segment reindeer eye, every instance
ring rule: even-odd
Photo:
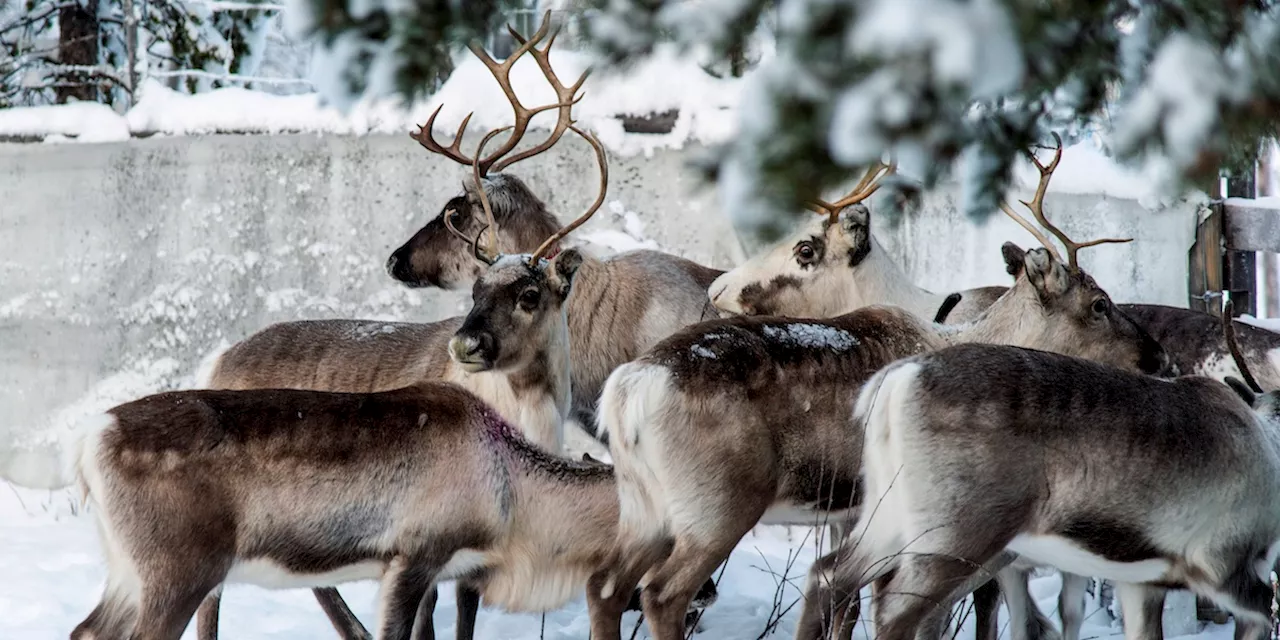
[[[527,289],[520,294],[519,303],[522,308],[527,311],[532,311],[537,307],[540,301],[540,292],[536,289]]]
[[[1092,307],[1093,312],[1100,315],[1105,314],[1108,309],[1108,304],[1106,298],[1099,298],[1093,302]]]
[[[796,245],[794,252],[797,259],[801,264],[812,264],[816,257],[816,250],[812,243],[808,241],[803,241]]]

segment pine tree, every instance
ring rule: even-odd
[[[1104,132],[1116,157],[1162,170],[1168,180],[1205,179],[1219,171],[1249,168],[1262,140],[1275,136],[1280,88],[1280,21],[1271,0],[699,0],[595,0],[586,21],[586,36],[607,65],[626,65],[649,54],[660,40],[711,48],[718,68],[731,68],[764,18],[776,18],[776,56],[763,62],[747,80],[739,136],[721,152],[713,172],[729,198],[729,209],[770,237],[792,224],[780,211],[798,211],[801,200],[853,174],[891,150],[926,167],[925,186],[942,177],[962,153],[972,196],[965,209],[975,217],[989,216],[1008,182],[1014,160],[1054,130],[1069,139],[1088,131]],[[364,55],[350,58],[348,92],[390,89],[407,96],[421,95],[434,87],[450,48],[498,23],[506,3],[496,0],[460,3],[437,0],[352,15],[353,2],[303,0],[314,16],[307,28],[329,45],[354,37]],[[392,86],[377,87],[358,81],[375,56],[395,71]]]
[[[207,1],[163,0],[24,0],[21,10],[0,12],[0,48],[6,55],[0,62],[0,107],[62,103],[71,99],[97,101],[121,107],[131,103],[125,7],[132,7],[137,24],[137,55],[142,68],[206,72],[210,74],[174,78],[173,86],[191,92],[229,83],[217,77],[229,74],[254,75],[271,13],[260,9],[214,12]],[[256,4],[261,0],[250,0],[244,4]]]

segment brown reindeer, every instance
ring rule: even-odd
[[[465,318],[453,318],[429,324],[393,323],[353,320],[300,321],[276,324],[240,342],[219,357],[207,386],[216,389],[286,388],[352,392],[371,392],[397,389],[428,380],[452,381],[480,396],[536,444],[556,454],[562,450],[564,425],[571,407],[569,344],[563,304],[570,291],[568,275],[551,281],[561,288],[551,292],[538,280],[538,268],[553,245],[595,213],[604,201],[608,180],[607,158],[598,140],[573,125],[569,127],[593,146],[601,172],[599,196],[576,221],[550,234],[531,256],[499,256],[491,245],[482,248],[478,236],[467,243],[474,260],[487,266],[473,287],[473,308]],[[364,638],[368,634],[334,588],[315,589],[316,598],[344,639]],[[471,638],[480,597],[464,580],[458,583],[458,638]],[[215,593],[198,614],[201,640],[216,638],[219,596]],[[557,254],[551,262],[575,275],[584,259],[575,249]],[[480,143],[481,151],[488,140],[501,130],[495,130]],[[429,623],[431,607],[423,607]]]
[[[923,318],[933,318],[945,297],[915,286],[874,237],[871,227],[871,213],[859,199],[802,226],[789,238],[723,275],[709,289],[717,308],[730,313],[803,317],[831,317],[873,304],[893,304],[907,309]],[[1167,348],[1179,372],[1222,378],[1242,375],[1230,357],[1216,318],[1206,313],[1156,304],[1119,304],[1120,308]],[[1236,327],[1244,356],[1265,389],[1280,389],[1280,334],[1238,321]],[[1041,176],[1034,196],[1025,202],[1041,225],[1073,252],[1088,245],[1076,245],[1044,215],[1043,204],[1049,181],[1062,155],[1060,138],[1051,161],[1045,164],[1029,153]],[[961,302],[946,319],[952,324],[970,321],[1003,293],[1006,287],[983,287],[962,291]],[[1049,247],[1053,246],[1044,234],[1004,204],[1001,208]],[[1005,258],[1013,270],[1020,268],[1021,260],[1016,254]]]
[[[490,603],[513,611],[543,611],[562,606],[600,566],[610,549],[617,520],[617,492],[610,467],[557,457],[526,440],[515,426],[473,394],[452,383],[422,382],[403,389],[370,393],[340,393],[279,389],[232,391],[199,390],[162,393],[119,406],[94,421],[77,448],[77,476],[98,524],[109,570],[102,601],[71,634],[72,639],[178,640],[203,598],[226,582],[243,582],[273,588],[329,586],[363,578],[381,581],[376,639],[393,640],[429,637],[434,584],[451,578],[467,582]],[[556,296],[570,273],[564,256],[536,267],[506,263],[539,275],[548,296]]]
[[[1151,373],[1167,371],[1168,360],[1160,346],[1123,314],[1085,272],[1067,268],[1044,248],[1026,252],[1024,267],[1014,287],[972,324],[940,328],[898,307],[869,307],[831,319],[804,320],[774,317],[742,317],[704,322],[666,339],[641,358],[618,368],[610,377],[601,400],[601,427],[608,429],[621,500],[618,548],[610,572],[592,577],[587,596],[602,617],[592,621],[593,639],[618,638],[618,604],[643,577],[643,606],[655,639],[680,638],[682,612],[697,586],[728,555],[743,534],[758,523],[815,525],[848,517],[863,501],[859,486],[861,429],[850,421],[856,389],[879,368],[899,358],[962,342],[1008,343],[1055,350]]]
[[[1236,614],[1236,638],[1268,638],[1273,603],[1269,577],[1280,552],[1280,397],[1275,391],[1259,397],[1233,379],[1229,386],[1198,375],[1163,381],[1067,356],[1005,346],[963,345],[895,362],[877,373],[858,393],[854,420],[865,427],[862,479],[866,505],[847,544],[813,564],[796,638],[802,640],[825,638],[855,609],[859,588],[875,583],[876,638],[890,640],[913,638],[938,628],[943,604],[950,602],[957,585],[972,582],[975,570],[1007,550],[1039,563],[1115,580],[1125,615],[1125,637],[1161,637],[1160,601],[1165,588],[1188,588]]]
[[[567,310],[573,367],[574,415],[581,425],[594,425],[595,405],[605,379],[617,365],[632,360],[661,339],[679,329],[699,321],[720,316],[707,300],[706,289],[721,272],[676,256],[655,251],[641,250],[623,253],[603,260],[585,255]],[[529,251],[561,225],[517,175],[499,172],[513,163],[553,146],[570,122],[575,93],[586,76],[568,88],[557,80],[548,57],[554,33],[543,50],[533,46],[546,33],[547,21],[528,42],[513,32],[556,90],[560,107],[558,124],[546,140],[532,149],[500,160],[496,153],[485,158],[469,158],[458,150],[467,124],[465,118],[448,147],[433,139],[434,114],[412,137],[428,150],[467,166],[479,164],[481,180],[464,182],[464,194],[447,201],[441,212],[388,257],[387,272],[395,279],[411,287],[437,287],[454,290],[469,286],[481,270],[470,257],[467,243],[459,242],[449,225],[469,237],[486,228],[491,242],[502,252],[518,253]],[[518,114],[537,112],[520,106],[505,69],[486,62]],[[482,195],[491,205],[492,223],[481,205]]]

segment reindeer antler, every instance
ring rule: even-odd
[[[545,50],[539,51],[536,47],[547,35],[551,25],[551,11],[544,12],[542,25],[527,41],[508,24],[508,30],[521,45],[499,64],[480,46],[473,42],[467,46],[491,72],[509,101],[515,114],[515,125],[505,128],[514,130],[501,147],[485,158],[467,158],[459,148],[468,123],[473,114],[469,114],[462,122],[456,132],[452,144],[446,147],[435,140],[433,134],[433,124],[443,105],[438,106],[425,124],[421,125],[416,133],[411,132],[410,136],[429,151],[440,154],[461,164],[478,167],[481,176],[486,176],[490,170],[498,170],[518,160],[524,159],[550,148],[562,135],[569,122],[569,109],[579,99],[574,96],[590,72],[589,68],[574,84],[567,87],[561,83],[549,64],[549,51],[558,32],[552,35]],[[557,95],[557,102],[529,109],[521,104],[511,84],[510,73],[517,60],[531,51]],[[499,160],[519,143],[533,118],[539,113],[557,108],[561,110],[559,121],[551,136],[534,150],[526,151],[500,164]]]
[[[836,221],[841,210],[848,206],[861,202],[869,197],[878,190],[882,179],[896,172],[896,162],[892,161],[887,165],[879,161],[875,162],[867,171],[863,177],[845,197],[832,204],[819,199],[812,200],[804,206],[815,213],[827,215],[831,224]]]
[[[497,224],[492,212],[482,180],[483,176],[478,162],[473,162],[473,176],[477,191],[487,222],[473,238],[468,238],[453,226],[450,217],[452,210],[446,210],[444,220],[447,229],[456,236],[470,243],[473,254],[477,259],[488,265],[492,265],[498,257],[497,237]],[[476,149],[476,158],[480,157],[486,144],[497,134],[512,128],[508,126],[492,130],[482,138]],[[489,241],[485,249],[481,250],[478,243],[480,237],[487,229],[489,233]]]
[[[1222,312],[1222,320],[1224,337],[1231,355],[1245,382],[1255,393],[1261,394],[1265,392],[1257,382],[1248,367],[1235,336],[1233,316],[1233,304],[1232,300],[1225,300]]]
[[[549,237],[534,251],[529,260],[530,266],[535,266],[540,259],[554,245],[593,216],[603,203],[607,192],[608,180],[608,167],[606,154],[602,144],[593,134],[584,131],[571,124],[567,127],[579,135],[594,148],[598,164],[600,168],[600,191],[596,199],[586,212],[570,223]]]
[[[1055,237],[1064,245],[1068,266],[1072,269],[1078,269],[1077,253],[1081,249],[1107,243],[1123,243],[1132,242],[1132,238],[1117,239],[1112,237],[1081,242],[1075,242],[1047,219],[1043,209],[1044,200],[1050,180],[1062,157],[1063,148],[1060,136],[1055,131],[1052,135],[1055,141],[1054,156],[1048,165],[1043,164],[1032,149],[1026,153],[1041,175],[1034,196],[1030,201],[1020,200],[1021,204],[1027,207],[1041,226]],[[1031,233],[1061,262],[1062,258],[1052,246],[1047,237],[1033,229],[1028,221],[1014,213],[1008,203],[1002,203],[1001,207],[1003,211]]]
[[[576,95],[591,72],[590,67],[582,73],[576,82],[567,86],[560,81],[550,62],[549,53],[560,30],[558,25],[548,39],[545,48],[540,50],[536,46],[529,49],[528,53],[532,56],[557,95],[557,105],[560,110],[557,124],[548,138],[538,145],[514,155],[500,160],[490,168],[494,171],[501,171],[506,167],[514,163],[542,153],[557,143],[567,129],[573,124],[571,115],[572,107],[584,97]],[[526,44],[525,39],[509,26],[509,33],[522,45]],[[550,21],[550,10],[544,15],[544,23]],[[512,133],[512,139],[519,134]]]

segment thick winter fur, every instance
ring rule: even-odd
[[[551,451],[559,451],[563,440],[563,421],[568,417],[571,398],[568,333],[563,305],[582,254],[569,250],[541,268],[530,268],[522,256],[506,256],[486,271],[473,287],[473,307],[468,315],[425,324],[351,320],[300,321],[275,324],[233,346],[220,357],[207,384],[212,389],[290,388],[355,392],[390,390],[426,380],[449,380],[473,391],[524,431],[528,438]]]
[[[1057,354],[1001,346],[963,345],[901,361],[880,372],[860,391],[854,420],[865,424],[864,480],[868,504],[849,539],[858,541],[819,561],[826,575],[812,575],[796,638],[823,638],[823,609],[840,610],[864,585],[883,577],[876,600],[876,638],[890,640],[915,637],[918,621],[933,615],[938,600],[985,562],[1008,549],[1038,563],[1127,583],[1188,588],[1231,610],[1245,627],[1239,637],[1266,637],[1271,598],[1268,577],[1280,548],[1280,398],[1273,391],[1249,406],[1228,386],[1198,375],[1164,381]],[[1123,597],[1139,611],[1141,593],[1126,588]],[[973,473],[972,469],[999,469],[1000,473]]]
[[[710,294],[719,310],[737,314],[824,318],[832,317],[874,304],[893,304],[904,308],[922,318],[933,318],[947,296],[916,287],[879,243],[871,230],[870,211],[860,202],[842,210],[835,225],[826,217],[815,216],[788,238],[721,276],[711,285]],[[947,323],[960,324],[974,320],[1005,291],[1007,287],[984,287],[963,291],[961,301],[947,316]]]
[[[567,306],[570,344],[573,362],[574,415],[582,425],[593,425],[597,399],[607,376],[615,367],[638,356],[665,337],[686,326],[721,315],[707,300],[707,288],[721,272],[673,255],[647,250],[625,252],[604,260],[585,256]],[[394,278],[412,287],[431,286],[452,289],[467,286],[479,273],[469,247],[447,231],[442,220],[446,211],[456,211],[455,227],[472,237],[483,228],[485,217],[472,186],[465,195],[454,199],[389,258],[388,271]],[[532,251],[562,226],[521,180],[510,174],[492,174],[483,182],[499,229],[499,249],[511,253]]]
[[[451,381],[475,393],[506,419],[519,426],[530,440],[549,451],[559,452],[563,444],[563,428],[571,406],[569,351],[564,305],[582,256],[572,249],[533,269],[523,256],[506,256],[483,272],[473,287],[473,308],[467,316],[428,324],[394,323],[354,320],[330,320],[281,323],[268,328],[225,351],[214,367],[207,386],[218,389],[288,388],[347,392],[389,391],[425,381]],[[362,627],[334,589],[321,589],[314,593],[344,638],[358,636]],[[475,596],[463,581],[459,583],[459,638],[468,638],[475,614]],[[211,640],[216,631],[220,597],[214,595],[198,613],[203,640]]]
[[[601,402],[601,427],[609,431],[621,499],[616,572],[600,584],[598,598],[624,597],[643,577],[646,618],[656,639],[681,637],[680,615],[695,590],[756,522],[814,525],[839,520],[861,504],[861,429],[850,420],[857,388],[878,369],[900,358],[968,341],[1031,345],[1089,357],[1134,370],[1158,372],[1168,363],[1160,347],[1115,308],[1086,274],[1068,271],[1041,249],[1027,253],[1026,275],[975,324],[939,328],[898,307],[869,307],[825,321],[771,317],[740,317],[704,322],[668,338],[638,360],[618,368],[608,380]],[[605,638],[616,638],[617,623],[593,623],[593,631],[613,629]]]
[[[464,578],[479,589],[489,603],[513,611],[540,611],[560,607],[600,566],[611,547],[617,515],[616,486],[608,466],[562,459],[539,449],[476,396],[452,384],[431,382],[393,391],[351,394],[294,390],[188,391],[155,395],[114,408],[104,428],[86,437],[78,471],[102,531],[109,576],[102,603],[72,634],[73,639],[130,637],[177,640],[202,599],[227,580],[270,587],[327,586],[358,579],[382,580],[378,638],[409,638],[422,595],[437,581]]]
[[[863,204],[846,207],[835,226],[817,215],[791,237],[718,278],[709,289],[718,309],[737,314],[827,318],[873,304],[891,304],[904,307],[923,318],[934,318],[945,297],[917,287],[881,247],[870,230],[870,212]],[[1218,320],[1207,313],[1155,304],[1120,304],[1120,308],[1167,348],[1179,372],[1223,379],[1228,376],[1240,376],[1227,349]],[[1280,334],[1236,321],[1236,331],[1247,362],[1265,390],[1280,390]],[[994,286],[963,290],[960,304],[947,315],[945,322],[959,324],[971,321],[1005,292],[1006,287]],[[1015,277],[1021,272],[1022,250],[1007,242],[1003,250],[1008,272]]]

